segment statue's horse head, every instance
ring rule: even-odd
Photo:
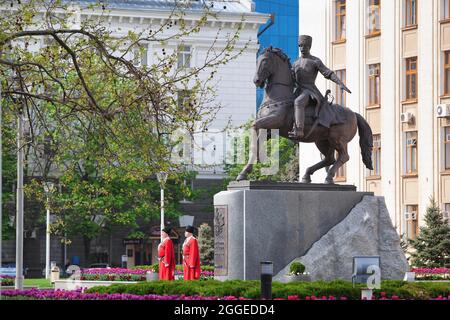
[[[266,84],[268,85],[274,83],[286,86],[293,86],[293,83],[291,73],[291,64],[289,58],[281,49],[269,47],[264,50],[262,54],[258,57],[257,62],[256,72],[253,81],[257,87],[264,88]]]

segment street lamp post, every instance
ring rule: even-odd
[[[162,231],[164,228],[164,189],[168,174],[167,172],[158,172],[157,175],[158,182],[160,183],[161,204],[161,219],[160,230]],[[161,234],[161,243],[163,239]]]
[[[3,237],[2,230],[3,226],[2,215],[2,195],[3,197],[2,190],[3,186],[2,175],[2,155],[3,157],[2,150],[2,91],[1,82],[0,84],[0,268],[2,268],[2,241]]]
[[[22,290],[23,288],[23,251],[24,211],[24,197],[23,182],[24,148],[24,128],[23,110],[21,110],[18,117],[17,144],[17,193],[16,216],[16,274],[15,289]]]
[[[46,211],[46,262],[45,273],[46,279],[50,279],[50,200],[50,193],[53,191],[54,185],[52,182],[48,182],[44,183],[44,189],[46,196],[46,202],[47,206]]]

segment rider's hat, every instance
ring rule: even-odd
[[[310,48],[312,45],[312,37],[308,35],[300,35],[298,39],[298,44],[299,46],[301,42],[306,43]]]

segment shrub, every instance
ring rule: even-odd
[[[148,265],[139,265],[131,268],[131,269],[136,270],[148,270],[153,271],[157,273],[159,270],[159,265],[157,262],[156,264]],[[201,270],[204,271],[208,271],[213,272],[215,268],[213,267],[215,266],[207,265],[201,265]],[[183,266],[181,265],[177,265],[176,268],[176,270],[181,271],[183,270]]]
[[[299,275],[304,273],[305,271],[305,267],[302,263],[298,262],[293,262],[290,266],[290,274],[295,275]]]
[[[236,280],[221,282],[216,280],[204,281],[179,281],[158,281],[142,283],[134,285],[115,285],[108,287],[93,287],[86,292],[95,293],[126,293],[140,295],[152,294],[163,295],[196,295],[212,297],[223,297],[228,296],[243,297],[253,299],[260,299],[260,281],[246,281]],[[272,293],[273,298],[287,299],[291,296],[297,296],[303,299],[314,296],[319,297],[325,296],[344,297],[350,299],[359,300],[361,295],[360,289],[362,285],[353,286],[351,282],[339,280],[330,282],[300,282],[286,283],[273,282]],[[413,283],[400,281],[383,281],[381,290],[374,290],[375,297],[392,296],[397,296],[401,299],[428,299],[435,298],[442,296],[446,297],[450,295],[450,283],[418,282]]]
[[[150,265],[141,265],[135,266],[130,269],[134,270],[143,270],[152,271],[157,273],[159,270],[159,264],[157,263]]]
[[[10,276],[0,276],[0,285],[3,286],[14,286],[14,284],[15,278]]]

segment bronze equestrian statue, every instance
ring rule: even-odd
[[[313,38],[307,36],[299,36],[299,44],[302,55],[292,66],[286,54],[279,49],[268,47],[258,59],[256,73],[254,79],[255,86],[265,89],[264,99],[252,128],[254,133],[250,148],[251,154],[247,164],[240,173],[236,181],[247,180],[247,175],[252,172],[253,166],[258,160],[259,129],[279,129],[280,136],[290,139],[296,142],[315,143],[319,150],[324,155],[324,159],[315,165],[307,169],[301,183],[311,183],[311,177],[317,170],[331,166],[328,171],[325,183],[334,184],[334,177],[339,168],[349,160],[347,146],[359,130],[361,153],[364,164],[369,170],[373,170],[372,159],[373,136],[370,126],[362,116],[345,107],[328,102],[329,90],[324,98],[314,83],[318,72],[339,85],[341,89],[350,93],[349,89],[338,79],[334,72],[325,67],[319,59],[309,54]],[[335,150],[339,156],[335,159]]]

